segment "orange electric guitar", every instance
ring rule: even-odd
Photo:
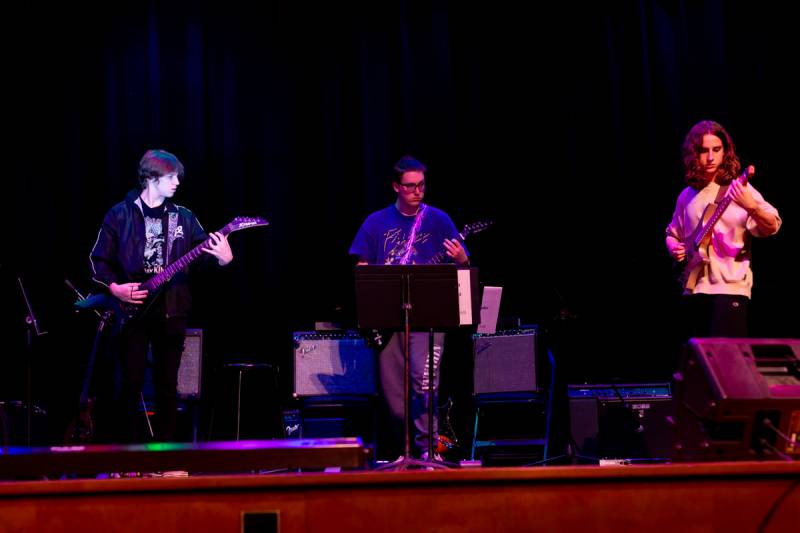
[[[695,287],[699,276],[709,261],[708,251],[710,244],[710,237],[712,230],[732,201],[731,197],[726,193],[718,203],[711,202],[706,207],[702,217],[690,239],[684,242],[686,255],[682,262],[684,266],[679,277],[679,282],[682,287],[691,290]],[[742,185],[746,185],[756,170],[750,164],[738,178]]]

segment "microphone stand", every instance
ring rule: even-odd
[[[26,363],[26,442],[29,448],[31,445],[31,433],[33,404],[32,399],[32,368],[33,346],[33,337],[34,333],[38,337],[48,333],[41,330],[26,291],[21,277],[17,278],[28,313],[25,318],[25,322],[27,327],[26,336],[27,356]]]

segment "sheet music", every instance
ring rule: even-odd
[[[502,287],[486,286],[484,288],[480,312],[480,322],[477,328],[477,333],[486,334],[495,334],[502,292]]]
[[[459,269],[457,272],[459,304],[460,325],[473,325],[471,289],[471,276],[470,269]]]

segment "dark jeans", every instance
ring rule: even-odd
[[[684,337],[687,341],[690,337],[748,337],[748,308],[749,298],[737,295],[719,295],[697,294],[685,296],[682,302],[683,314],[685,322],[684,329]]]
[[[152,348],[153,366],[153,383],[155,391],[155,403],[154,432],[156,441],[165,442],[174,440],[177,420],[177,380],[184,344],[186,325],[186,317],[165,317],[164,313],[157,309],[152,309],[142,319],[123,332],[120,341],[121,365],[121,380],[119,400],[118,438],[120,442],[129,443],[137,440],[136,430],[139,419],[140,396],[144,383],[147,360],[148,348]]]

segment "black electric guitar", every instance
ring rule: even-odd
[[[187,268],[205,253],[201,249],[208,247],[212,241],[210,237],[208,239],[166,267],[161,272],[139,284],[139,290],[148,290],[148,296],[142,304],[136,305],[123,302],[108,294],[98,295],[85,300],[85,305],[79,307],[87,308],[98,307],[110,309],[114,312],[117,328],[123,327],[130,322],[144,315],[156,299],[169,280],[173,278],[177,273]],[[249,228],[269,225],[267,221],[259,217],[237,217],[218,231],[223,235],[227,235],[233,232]]]
[[[690,239],[684,242],[686,256],[680,263],[684,265],[678,280],[680,285],[685,288],[691,290],[695,287],[698,279],[705,266],[709,261],[708,251],[710,244],[711,231],[729,206],[732,200],[726,193],[717,205],[713,201],[707,205],[697,226]],[[738,178],[742,185],[746,185],[756,170],[750,164]]]
[[[493,224],[493,221],[480,221],[465,225],[459,235],[462,241],[466,240],[467,236],[475,234],[485,230]],[[429,260],[426,264],[440,264],[450,257],[447,254],[447,249],[443,247],[438,253]]]
[[[368,332],[367,339],[368,344],[379,350],[383,349],[388,341],[391,337],[391,331],[372,330]],[[495,222],[492,221],[480,221],[464,225],[461,232],[458,234],[462,242],[469,236],[478,233],[487,229]],[[450,257],[447,254],[447,249],[443,246],[441,250],[428,261],[424,264],[441,264]]]

